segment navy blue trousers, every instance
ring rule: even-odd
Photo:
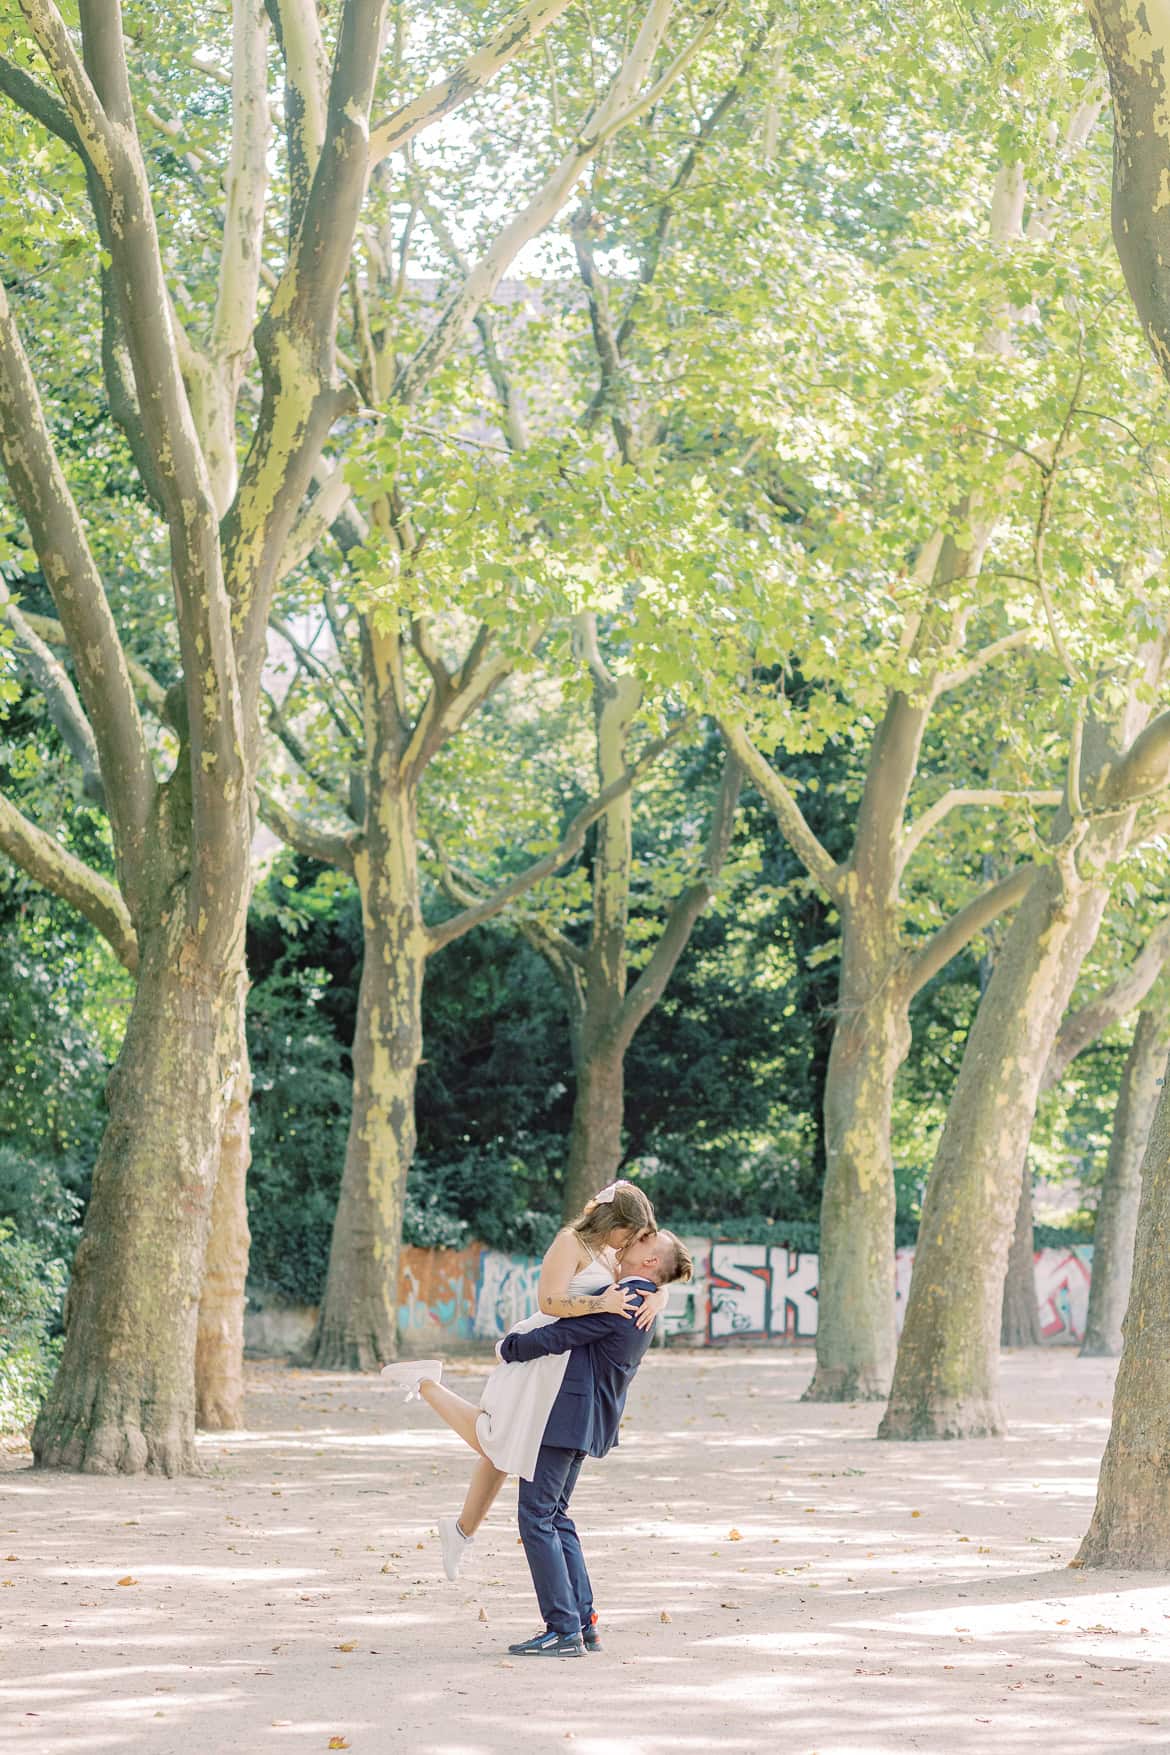
[[[575,1634],[588,1624],[593,1611],[592,1591],[576,1529],[567,1511],[586,1452],[543,1445],[539,1451],[533,1480],[519,1482],[518,1523],[544,1624],[559,1634]]]

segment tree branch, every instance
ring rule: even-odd
[[[327,693],[325,704],[339,732],[352,748],[363,727],[362,714],[357,704],[353,701],[332,671],[305,646],[292,631],[287,622],[277,616],[271,616],[269,625],[289,646],[302,669],[324,685],[325,689],[334,693],[350,715],[353,723],[349,725],[333,705]]]
[[[480,336],[484,361],[501,409],[504,434],[508,449],[514,453],[523,453],[529,449],[529,437],[521,404],[513,388],[497,344],[494,322],[489,307],[481,306],[472,320]],[[417,199],[419,208],[444,252],[465,277],[470,271],[471,264],[456,242],[440,212],[420,195]]]
[[[288,537],[277,571],[277,582],[282,581],[306,560],[350,505],[352,496],[342,466],[338,465],[322,478],[314,496],[302,510]]]
[[[255,335],[263,386],[259,423],[223,533],[226,567],[234,607],[241,692],[249,738],[259,721],[255,714],[265,653],[265,632],[274,586],[289,539],[333,423],[353,402],[353,392],[334,380],[336,313],[352,254],[353,240],[367,179],[370,108],[386,0],[348,0],[341,13],[328,98],[325,138],[287,263]]]
[[[319,773],[314,766],[302,741],[288,721],[282,706],[266,688],[262,692],[268,706],[268,722],[280,743],[309,780],[338,803],[343,809],[347,808],[341,787],[328,777]]]
[[[1170,917],[1155,926],[1144,946],[1121,976],[1102,993],[1067,1014],[1061,1025],[1044,1071],[1041,1092],[1048,1092],[1059,1085],[1073,1060],[1099,1039],[1104,1032],[1140,1005],[1150,991],[1170,955]]]
[[[641,99],[635,96],[652,67],[667,25],[673,0],[649,0],[638,36],[605,97],[584,126],[572,146],[527,205],[501,228],[491,245],[447,301],[429,335],[398,373],[392,392],[393,400],[409,405],[417,400],[426,384],[453,352],[466,325],[493,292],[516,253],[543,229],[560,210],[585,169],[610,138],[645,108],[664,84],[660,79]],[[682,70],[676,60],[673,76]]]
[[[268,0],[268,6],[285,67],[285,92],[284,105],[290,191],[288,227],[290,241],[294,239],[304,213],[312,181],[319,162],[326,131],[326,98],[328,71],[315,0]]]
[[[170,536],[172,576],[187,697],[196,866],[187,903],[209,929],[209,952],[217,935],[236,931],[236,885],[224,881],[227,866],[247,861],[250,838],[245,762],[245,730],[241,715],[229,604],[224,586],[215,496],[184,384],[148,180],[135,126],[118,0],[80,0],[84,69],[53,0],[20,1],[78,130],[100,194],[123,332],[132,363],[142,428],[153,458]],[[103,759],[103,769],[112,803],[114,771]],[[87,695],[86,703],[100,743],[101,727]]]
[[[132,973],[136,971],[138,955],[137,942],[128,909],[116,886],[91,868],[21,813],[4,795],[0,793],[0,850],[45,889],[73,906],[99,930],[123,965]]]
[[[28,115],[34,118],[66,145],[79,154],[83,152],[81,138],[69,115],[68,110],[52,92],[6,56],[0,56],[0,90]]]
[[[727,755],[699,876],[682,892],[674,904],[651,957],[623,999],[613,1031],[614,1040],[625,1050],[643,1021],[658,1002],[700,915],[713,895],[731,843],[743,772],[736,757]]]
[[[233,0],[232,125],[217,298],[211,330],[210,351],[214,360],[230,364],[235,377],[251,347],[260,281],[269,132],[266,68],[266,27],[263,0]]]
[[[587,409],[587,418],[607,412],[622,462],[628,465],[635,461],[637,445],[626,393],[623,360],[610,312],[606,285],[597,272],[593,251],[587,235],[593,214],[586,206],[575,219],[571,231],[581,279],[586,291],[595,350],[600,372],[600,384]]]
[[[774,814],[783,835],[814,881],[828,897],[840,903],[844,896],[846,867],[835,862],[811,829],[788,785],[756,747],[741,726],[721,716],[718,722],[727,745]]]
[[[636,762],[625,769],[622,775],[605,788],[573,817],[556,848],[520,873],[452,918],[427,929],[427,955],[432,954],[488,919],[503,911],[509,904],[570,860],[581,850],[588,828],[631,788],[674,740],[677,730],[651,743]]]
[[[27,523],[74,660],[81,693],[98,748],[117,855],[132,898],[155,794],[153,769],[119,637],[79,515],[58,460],[30,366],[3,288],[0,284],[0,449],[11,489]]]
[[[85,794],[96,803],[104,804],[104,791],[100,769],[100,759],[93,731],[65,667],[48,646],[35,632],[10,596],[6,583],[0,575],[0,609],[15,634],[17,660],[46,700],[52,720],[66,745],[81,769]]]
[[[1007,653],[1034,644],[1035,634],[1030,629],[1020,629],[991,643],[974,654],[967,663],[941,676],[935,684],[936,693],[941,694],[966,684]]]
[[[1059,806],[1064,796],[1063,792],[1055,789],[1024,790],[951,788],[929,807],[906,829],[902,843],[901,869],[905,867],[923,842],[952,810],[966,805],[989,806],[1023,802],[1039,806]]]
[[[267,787],[260,786],[256,789],[260,818],[285,844],[307,857],[350,873],[354,872],[355,833],[331,830],[294,812]]]
[[[166,701],[167,691],[145,666],[126,655],[125,661],[129,677],[137,694],[146,704],[160,723],[169,723]],[[23,618],[29,628],[49,646],[67,648],[69,643],[60,621],[47,616],[22,612]]]
[[[912,998],[956,955],[981,931],[1003,912],[1018,905],[1034,880],[1039,868],[1030,863],[1020,867],[976,897],[947,922],[918,949],[909,955],[901,978],[908,996]]]
[[[1153,719],[1133,741],[1107,777],[1104,791],[1106,804],[1122,807],[1157,793],[1165,787],[1170,769],[1170,710],[1166,710]]]
[[[569,1009],[571,1030],[575,1035],[583,1018],[585,1009],[585,958],[578,948],[563,934],[547,923],[530,916],[519,915],[517,925],[522,937],[548,964],[565,997]]]
[[[514,668],[516,660],[512,654],[497,653],[488,659],[486,655],[490,630],[481,627],[466,661],[455,678],[450,678],[440,665],[438,673],[432,671],[432,686],[400,759],[400,769],[407,784],[414,784],[436,754],[507,678]],[[530,647],[538,643],[544,629],[537,628],[529,640]],[[447,683],[440,684],[439,675],[447,678]]]
[[[567,9],[572,0],[529,0],[510,17],[493,36],[447,76],[401,106],[373,127],[370,140],[370,164],[372,168],[390,153],[402,149],[423,130],[476,95],[509,62],[543,34]]]

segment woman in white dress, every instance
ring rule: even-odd
[[[524,1362],[502,1363],[489,1375],[478,1408],[439,1384],[441,1361],[404,1362],[383,1368],[382,1375],[418,1394],[479,1454],[461,1513],[438,1519],[446,1575],[453,1580],[469,1544],[510,1472],[531,1480],[544,1430],[567,1368],[568,1352]],[[573,1223],[560,1231],[543,1259],[538,1290],[539,1311],[514,1326],[512,1332],[524,1332],[559,1318],[611,1312],[632,1318],[642,1329],[651,1325],[668,1299],[664,1289],[651,1296],[635,1311],[636,1299],[617,1284],[619,1250],[656,1224],[652,1206],[642,1191],[627,1181],[617,1181],[599,1193]]]

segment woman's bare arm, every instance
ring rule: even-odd
[[[543,1260],[538,1290],[539,1309],[544,1314],[557,1317],[574,1317],[609,1312],[625,1315],[634,1303],[632,1295],[615,1285],[596,1296],[581,1295],[571,1297],[567,1295],[568,1285],[581,1264],[581,1246],[575,1234],[567,1228],[558,1233]]]

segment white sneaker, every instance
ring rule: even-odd
[[[401,1361],[386,1365],[381,1370],[380,1375],[392,1385],[405,1391],[405,1401],[419,1400],[419,1385],[424,1378],[439,1382],[442,1374],[442,1360]]]
[[[468,1551],[472,1548],[474,1539],[463,1534],[454,1515],[445,1515],[438,1518],[438,1529],[445,1573],[448,1580],[455,1581]]]

